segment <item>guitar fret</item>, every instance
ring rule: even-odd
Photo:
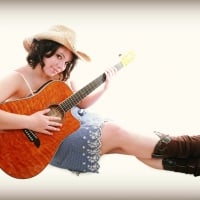
[[[106,77],[104,72],[102,75],[101,75],[97,78],[88,84],[80,90],[79,91],[75,93],[67,99],[60,104],[61,107],[64,108],[64,111],[68,111],[69,110],[74,106],[76,105],[85,97],[95,89],[101,84],[105,81]]]

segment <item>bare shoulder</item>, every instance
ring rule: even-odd
[[[6,100],[16,93],[19,87],[19,86],[22,82],[23,81],[22,78],[19,73],[14,71],[10,71],[9,73],[6,73],[1,76],[0,83],[0,92],[1,90],[0,98],[0,102],[2,102]]]

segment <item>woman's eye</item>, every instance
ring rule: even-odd
[[[57,53],[57,58],[60,59],[62,59],[62,56],[58,54]]]
[[[72,63],[71,61],[67,61],[66,63],[65,61],[65,65],[68,67],[69,67],[73,64]]]

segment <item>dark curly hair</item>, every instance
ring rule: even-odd
[[[60,46],[62,46],[61,44],[51,40],[38,40],[34,39],[31,45],[31,49],[26,59],[28,63],[33,69],[35,68],[37,64],[40,64],[42,68],[45,66],[43,59],[45,57],[49,58],[50,57],[54,55],[54,54]],[[66,63],[66,67],[64,71],[62,72],[62,76],[61,80],[64,81],[66,81],[70,76],[71,72],[73,69],[76,63],[78,57],[74,54],[71,62],[70,63]]]

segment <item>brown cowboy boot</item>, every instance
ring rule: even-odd
[[[200,176],[200,158],[185,159],[177,158],[164,158],[162,161],[163,168],[166,170],[171,171],[183,173],[188,174],[193,174],[196,178],[196,176]]]
[[[154,149],[154,151],[152,155],[153,158],[172,158],[170,157],[177,158],[200,158],[200,135],[195,136],[191,136],[185,135],[173,137],[157,132],[156,133],[160,138],[159,142],[157,144]]]

